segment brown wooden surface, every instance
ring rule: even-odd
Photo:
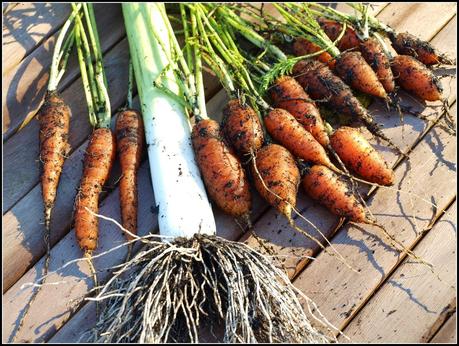
[[[457,313],[455,312],[446,322],[437,333],[430,341],[432,343],[451,343],[453,344],[457,342]]]
[[[445,290],[426,269],[393,251],[378,230],[368,226],[349,226],[335,228],[339,220],[299,192],[297,208],[326,235],[348,262],[362,271],[356,274],[319,249],[317,245],[290,229],[286,221],[274,211],[255,193],[252,217],[255,231],[279,257],[279,264],[285,268],[297,287],[314,299],[326,317],[356,341],[420,341],[452,340],[456,330],[451,325],[453,311],[446,315],[439,310],[455,299],[455,290],[442,291],[441,298],[429,301],[430,314],[414,302],[424,302],[430,287]],[[5,27],[3,35],[19,37],[9,45],[22,45],[16,57],[3,55],[2,59],[10,68],[3,70],[2,86],[4,91],[3,104],[4,164],[3,218],[4,224],[4,320],[3,324],[4,342],[8,340],[20,313],[30,296],[31,288],[20,289],[22,285],[37,280],[42,270],[44,249],[42,238],[42,205],[38,180],[38,128],[36,118],[18,134],[14,132],[25,117],[36,112],[42,100],[48,76],[49,63],[56,34],[64,18],[49,17],[49,25],[35,21],[30,28],[20,27],[19,22],[29,20],[30,12],[19,12],[20,6],[9,6],[10,23],[16,23],[16,33]],[[438,210],[412,196],[385,189],[377,190],[370,199],[370,208],[387,228],[403,243],[428,259],[439,260],[442,278],[455,282],[450,262],[444,262],[441,253],[455,246],[455,236],[448,242],[435,236],[437,230],[448,233],[447,225],[455,224],[455,192],[451,187],[455,178],[456,139],[448,136],[440,127],[406,115],[403,131],[397,113],[387,111],[376,101],[370,108],[388,136],[404,149],[412,149],[409,168],[406,160],[400,163],[393,152],[377,141],[371,140],[389,163],[396,164],[397,188],[415,193],[437,204]],[[82,300],[92,285],[86,262],[78,262],[47,278],[48,284],[37,298],[18,340],[42,342],[74,342],[93,324],[94,306]],[[72,109],[71,140],[73,152],[66,161],[53,217],[51,270],[55,270],[68,261],[82,257],[71,230],[72,206],[81,173],[81,160],[90,132],[77,64],[72,59],[59,90]],[[388,24],[401,31],[407,30],[432,43],[452,56],[456,55],[456,3],[391,4],[381,3],[373,11]],[[100,5],[96,6],[103,46],[113,112],[125,102],[127,48],[119,5]],[[156,232],[157,224],[147,159],[140,168],[139,225],[140,233]],[[219,118],[227,97],[215,77],[206,72],[205,79],[208,110],[211,117]],[[215,210],[219,235],[229,239],[246,241],[255,247],[259,247],[258,241],[241,230],[232,219]],[[99,213],[119,220],[119,200],[116,183],[119,173],[115,167]],[[98,252],[123,243],[124,239],[118,228],[109,222],[101,221],[101,236]],[[122,261],[124,249],[94,261],[102,281],[108,274],[104,269]],[[391,335],[391,326],[404,319],[410,311],[416,311],[416,321],[411,328],[400,328]],[[446,78],[442,80],[449,102],[454,105],[456,98],[455,79]],[[387,304],[399,307],[389,315],[390,323],[385,324],[384,314],[378,308]],[[433,112],[402,93],[403,101],[428,114]],[[35,7],[57,12],[63,5],[48,4]],[[420,273],[424,276],[398,284],[403,273],[406,278]],[[313,230],[297,218],[298,223],[313,234]],[[312,262],[304,257],[312,254],[317,258]],[[333,4],[341,9],[347,8],[342,4]],[[449,205],[448,214],[440,212]],[[375,329],[384,337],[379,340]],[[21,14],[28,18],[13,18]],[[362,324],[359,320],[374,322]],[[430,117],[434,122],[437,114]]]

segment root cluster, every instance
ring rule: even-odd
[[[233,242],[214,236],[197,235],[190,239],[180,238],[170,243],[146,240],[148,244],[133,258],[122,266],[93,299],[101,303],[102,309],[93,336],[94,342],[125,342],[148,343],[179,342],[201,342],[211,334],[219,341],[244,343],[265,342],[324,343],[332,341],[312,326],[297,296],[297,291],[283,272],[274,266],[269,259],[242,243]],[[328,323],[310,314],[324,325]],[[309,308],[310,300],[305,296]]]

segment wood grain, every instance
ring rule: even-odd
[[[8,11],[3,18],[2,71],[2,75],[17,64],[34,49],[56,31],[65,21],[70,12],[70,8],[69,4],[59,3],[40,3],[19,3]]]
[[[440,31],[443,27],[457,12],[457,4],[453,2],[426,2],[424,3],[393,3],[385,8],[379,13],[378,18],[386,24],[392,27],[398,32],[409,32],[424,40],[430,40],[436,33]]]
[[[456,203],[454,203],[443,216],[415,248],[416,253],[434,265],[436,274],[432,273],[428,268],[415,264],[412,260],[406,259],[402,263],[372,298],[343,331],[353,342],[362,343],[388,342],[417,343],[427,342],[426,335],[426,330],[432,330],[438,318],[450,309],[449,305],[456,295],[455,275],[456,269],[455,251],[457,244],[457,222]],[[374,326],[378,326],[376,331]]]

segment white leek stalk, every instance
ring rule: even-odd
[[[138,92],[141,102],[151,175],[156,203],[159,208],[158,222],[161,235],[176,237],[191,237],[196,233],[212,235],[216,235],[216,226],[212,210],[195,159],[190,137],[191,129],[184,106],[179,101],[156,86],[158,81],[174,94],[179,94],[179,88],[165,51],[171,51],[169,32],[160,11],[164,4],[154,3],[124,3],[122,6]],[[166,46],[162,47],[152,33],[154,31]]]

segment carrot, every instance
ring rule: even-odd
[[[287,76],[282,76],[275,81],[269,90],[270,96],[275,106],[276,107],[284,109],[294,116],[299,123],[304,126],[304,128],[312,134],[317,141],[325,147],[327,147],[329,143],[329,138],[325,126],[318,109],[313,100],[311,100],[309,96],[302,87],[293,77]]]
[[[255,182],[256,189],[265,200],[287,218],[291,227],[313,241],[327,253],[332,256],[338,255],[338,259],[350,268],[354,270],[329,242],[320,230],[306,218],[299,213],[295,208],[296,204],[296,198],[301,177],[300,172],[291,153],[282,146],[275,144],[269,144],[261,149],[258,154],[251,167]],[[325,240],[330,245],[334,253],[330,252],[318,239],[301,228],[297,226],[292,216],[292,211],[311,225]]]
[[[97,247],[98,233],[98,218],[92,214],[98,212],[99,195],[102,191],[102,187],[108,178],[115,156],[116,149],[115,138],[112,132],[109,128],[98,128],[93,131],[84,158],[84,164],[82,177],[80,183],[79,191],[77,195],[75,206],[75,222],[74,226],[77,240],[80,247],[85,253],[90,255]]]
[[[376,39],[370,37],[361,41],[360,46],[360,50],[363,57],[366,61],[372,68],[375,72],[379,80],[387,93],[391,93],[394,91],[395,85],[394,79],[390,65],[389,57],[384,53],[383,49],[380,44]]]
[[[358,200],[352,192],[347,183],[330,169],[322,165],[315,165],[303,171],[302,185],[307,194],[312,198],[329,209],[333,213],[339,216],[347,218],[358,223],[369,223],[364,206]]]
[[[343,36],[337,44],[339,50],[343,51],[359,47],[360,42],[358,37],[355,31],[351,26],[347,26],[346,30]],[[343,29],[342,25],[338,22],[331,20],[323,18],[318,18],[317,20],[321,27],[329,38],[333,41],[337,39]]]
[[[321,62],[301,60],[293,66],[293,74],[298,82],[313,99],[322,99],[326,101],[326,104],[336,112],[358,118],[364,123],[371,133],[383,139],[399,152],[403,154],[400,150],[381,130],[374,120],[370,113],[364,108],[356,97],[352,93],[350,89],[340,78],[333,74],[327,66]]]
[[[264,122],[268,132],[274,139],[290,151],[293,155],[306,161],[324,165],[333,169],[337,170],[328,157],[324,148],[289,112],[283,109],[277,108],[268,112],[264,119]]]
[[[235,217],[248,217],[251,207],[251,197],[249,189],[249,184],[245,172],[236,156],[233,153],[226,145],[220,136],[220,126],[216,121],[209,119],[203,119],[194,126],[191,136],[194,149],[204,182],[211,199],[226,213]]]
[[[439,81],[425,65],[413,57],[406,55],[398,55],[393,58],[391,62],[391,67],[397,83],[405,90],[412,93],[416,96],[423,100],[430,101],[442,100],[442,88]]]
[[[133,109],[125,109],[118,115],[115,129],[118,155],[120,160],[121,174],[122,174],[119,187],[120,195],[121,215],[123,227],[133,234],[137,234],[137,207],[138,203],[137,192],[137,171],[140,165],[142,152],[144,144],[144,131],[142,118],[140,113]],[[134,238],[128,234],[126,236],[129,241]]]
[[[45,97],[45,101],[39,112],[40,130],[39,136],[40,146],[40,159],[42,170],[41,178],[42,196],[44,204],[45,214],[45,227],[49,230],[50,225],[51,211],[54,207],[60,175],[61,174],[65,158],[70,148],[68,141],[69,126],[71,114],[71,110],[65,103],[63,99],[59,96],[57,92],[48,92]]]
[[[262,197],[271,205],[290,220],[292,209],[296,204],[296,197],[300,180],[300,173],[293,157],[289,151],[280,145],[274,144],[269,144],[260,149],[256,157],[256,162],[252,166],[252,171],[255,183],[255,187]]]
[[[391,39],[392,45],[396,52],[402,55],[408,55],[414,57],[421,62],[426,65],[432,65],[441,63],[448,64],[455,64],[453,61],[444,55],[437,52],[437,50],[428,42],[422,40],[415,36],[408,33],[400,33],[396,34],[391,32],[388,37]]]
[[[259,119],[255,110],[246,104],[242,104],[239,99],[234,99],[229,101],[223,110],[223,116],[222,131],[228,143],[230,143],[239,156],[254,154],[261,148],[264,138],[263,130]]]
[[[330,143],[332,147],[347,167],[355,173],[368,181],[382,185],[392,185],[395,179],[393,170],[389,168],[384,160],[359,131],[350,127],[339,127],[330,137]]]
[[[383,86],[379,80],[378,77],[371,67],[365,60],[360,52],[344,52],[337,57],[334,72],[348,85],[355,89],[371,95],[385,99],[387,99],[387,94]]]
[[[333,213],[339,216],[348,218],[351,222],[368,224],[378,227],[390,241],[392,246],[400,251],[406,252],[408,256],[423,264],[427,265],[432,271],[432,265],[421,258],[390,234],[385,227],[377,222],[373,215],[367,211],[364,202],[360,202],[349,188],[345,181],[339,178],[339,176],[325,166],[315,165],[303,171],[302,185],[307,194],[312,198],[329,209]]]
[[[292,46],[293,52],[296,56],[301,56],[310,54],[315,53],[322,50],[319,46],[302,37],[297,37],[294,41]],[[318,55],[315,59],[327,64],[332,70],[335,66],[336,62],[334,58],[329,53],[325,51]]]

